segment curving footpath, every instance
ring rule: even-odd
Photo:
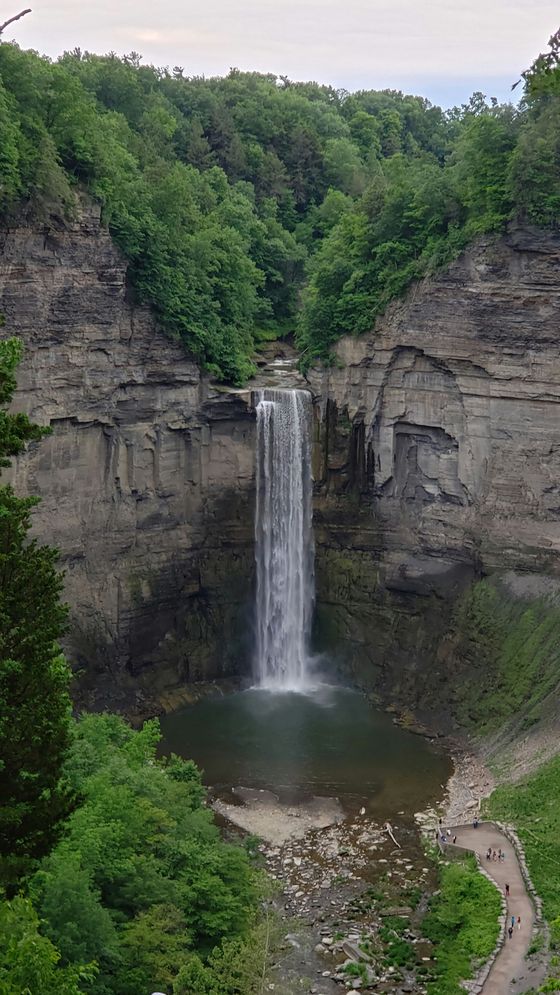
[[[464,849],[477,853],[482,868],[499,888],[507,906],[506,930],[502,945],[482,986],[470,984],[468,989],[488,995],[504,995],[526,991],[533,983],[528,976],[529,972],[526,957],[531,941],[536,919],[535,909],[528,893],[516,851],[510,839],[493,823],[480,823],[476,830],[471,826],[458,826],[451,829],[451,833],[457,836],[457,844],[446,844],[443,850]],[[497,851],[501,848],[506,855],[505,861],[501,862],[485,859],[489,847]],[[512,938],[508,937],[507,928],[511,923],[511,916],[515,916],[515,926]],[[506,882],[510,887],[509,897],[504,896]],[[521,929],[517,925],[517,917],[521,917]]]

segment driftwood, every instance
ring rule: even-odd
[[[29,13],[31,13],[31,7],[23,10],[17,14],[13,16],[0,25],[0,36],[9,25],[16,21],[20,19]]]
[[[401,849],[400,845],[395,838],[394,834],[393,833],[391,824],[388,821],[385,825],[385,830],[388,834],[394,843],[397,848]]]

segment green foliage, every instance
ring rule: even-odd
[[[485,804],[485,810],[488,816],[514,825],[522,842],[531,879],[543,903],[543,911],[550,928],[550,947],[557,955],[552,957],[549,965],[551,972],[556,975],[559,963],[557,954],[560,950],[560,757],[556,757],[517,783],[502,786],[495,790]],[[557,992],[559,983],[558,978],[550,977],[538,992]]]
[[[194,764],[174,756],[159,761],[156,756],[160,727],[155,719],[136,732],[115,715],[90,715],[74,726],[72,744],[64,772],[68,783],[84,800],[70,818],[64,838],[41,866],[30,884],[32,898],[45,922],[44,932],[61,952],[64,963],[75,965],[95,961],[100,971],[88,990],[94,995],[135,995],[138,991],[170,988],[183,969],[191,971],[198,956],[203,970],[213,978],[212,951],[226,941],[243,943],[252,931],[260,885],[243,848],[224,843],[205,804],[200,774]]]
[[[387,111],[382,119],[381,144],[385,154],[361,197],[328,234],[309,266],[310,280],[304,298],[298,341],[306,354],[305,363],[328,354],[334,342],[343,334],[359,334],[371,327],[376,314],[383,312],[391,299],[401,294],[411,281],[450,261],[475,234],[502,229],[513,211],[509,173],[518,127],[511,109],[485,108],[479,115],[466,110],[451,154],[441,162],[435,155],[403,154],[404,143],[399,139],[395,111]]]
[[[9,466],[9,456],[14,456],[23,451],[28,442],[39,439],[50,430],[32,424],[27,416],[21,413],[9,414],[5,409],[10,403],[16,388],[15,373],[23,352],[19,339],[11,338],[0,342],[0,468]]]
[[[512,785],[505,785],[495,790],[486,804],[486,809],[490,817],[513,824],[522,840],[532,881],[543,902],[543,911],[550,923],[553,944],[560,950],[560,756],[538,768],[537,772]]]
[[[379,936],[385,945],[385,963],[399,967],[412,968],[416,962],[416,956],[414,948],[411,943],[404,939],[401,935],[408,925],[407,921],[397,917],[386,916],[379,931]]]
[[[11,889],[34,861],[50,849],[71,806],[71,797],[61,778],[61,769],[68,743],[70,702],[68,691],[70,673],[57,643],[65,628],[66,608],[59,603],[63,580],[56,570],[57,551],[28,540],[32,510],[37,502],[34,498],[19,499],[10,487],[0,487],[0,797],[0,884]],[[22,353],[18,340],[9,339],[0,343],[0,446],[0,467],[8,464],[8,457],[21,452],[28,441],[40,438],[44,430],[32,424],[25,415],[6,413],[16,386],[15,371]]]
[[[431,901],[429,910],[423,922],[423,934],[436,945],[437,957],[434,963],[435,980],[428,983],[428,995],[461,995],[463,989],[460,982],[471,977],[478,966],[488,958],[494,948],[499,932],[498,919],[501,908],[500,897],[495,887],[479,872],[474,858],[468,857],[460,861],[440,866],[440,890]]]
[[[2,487],[0,493],[0,790],[2,800],[0,815],[0,880],[7,884],[16,880],[29,861],[42,855],[49,850],[71,805],[69,792],[60,780],[61,767],[68,746],[70,702],[68,691],[70,674],[57,642],[65,627],[66,609],[59,601],[63,580],[56,570],[56,551],[28,539],[31,511],[37,501],[17,498],[10,487]]]
[[[558,670],[560,662],[560,608],[545,599],[527,601],[514,598],[504,589],[490,580],[484,580],[474,585],[464,594],[457,607],[453,624],[455,642],[454,661],[456,709],[460,722],[484,734],[502,726],[514,717],[517,727],[528,727],[540,718],[544,702],[559,684]],[[485,694],[479,694],[482,685]]]
[[[96,972],[91,968],[73,966],[61,967],[60,954],[49,940],[40,933],[40,922],[29,900],[18,897],[9,902],[0,900],[0,992],[4,995],[81,995],[84,990],[79,983],[92,980]]]
[[[182,72],[143,66],[135,53],[121,58],[69,51],[56,63],[4,43],[0,52],[0,211],[6,214],[27,199],[37,214],[79,211],[79,191],[84,188],[101,203],[106,224],[129,261],[129,277],[140,300],[151,303],[163,326],[216,376],[240,385],[254,370],[255,343],[296,330],[305,365],[328,356],[341,334],[360,334],[410,283],[452,260],[474,236],[503,229],[511,219],[556,226],[560,204],[560,83],[557,35],[550,48],[525,74],[525,99],[519,111],[475,93],[466,105],[445,112],[421,98],[392,91],[347,93],[322,86],[233,69],[225,79],[186,78]]]
[[[259,995],[263,991],[262,982],[270,965],[272,952],[278,939],[278,930],[272,929],[270,921],[266,920],[254,926],[245,937],[225,941],[213,950],[206,964],[195,954],[181,970],[174,983],[173,995]]]
[[[557,95],[560,88],[560,29],[550,37],[548,51],[540,54],[532,64],[522,75],[525,85],[525,98],[532,103],[546,103],[552,98]]]
[[[557,226],[560,215],[560,77],[559,73],[556,98],[535,109],[520,134],[518,142],[511,159],[509,178],[512,199],[516,205],[518,214],[523,221],[542,226]]]
[[[311,283],[298,336],[310,356],[325,355],[340,333],[368,328],[374,315],[413,278],[450,258],[471,234],[499,226],[508,207],[503,168],[511,140],[511,114],[477,105],[449,115],[421,99],[390,91],[347,94],[326,87],[233,70],[226,79],[186,79],[183,74],[141,65],[137,55],[100,57],[75,50],[55,63],[9,44],[0,48],[0,127],[4,138],[0,155],[0,209],[5,213],[27,198],[38,213],[79,211],[77,192],[82,187],[99,200],[112,235],[129,260],[129,276],[139,298],[152,304],[162,324],[217,376],[241,384],[253,371],[254,344],[260,332],[295,329],[306,256],[324,239],[326,249],[309,268]]]

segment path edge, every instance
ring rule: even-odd
[[[438,841],[441,854],[457,851],[474,855],[479,870],[499,893],[501,902],[501,913],[498,919],[499,932],[495,947],[485,962],[478,970],[474,978],[460,982],[461,987],[474,995],[482,995],[485,983],[506,940],[507,904],[501,889],[484,867],[478,854],[470,848],[451,843],[442,844]],[[514,827],[494,820],[485,820],[479,825],[495,826],[509,841],[515,852],[527,893],[535,912],[531,935],[534,939],[542,932],[547,949],[549,941],[549,930],[542,911],[542,901],[535,888],[528,869],[523,845]],[[458,830],[466,828],[466,824],[452,828]]]

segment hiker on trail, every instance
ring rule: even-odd
[[[517,927],[519,931],[521,928],[521,918],[522,917],[518,916],[517,921]]]
[[[494,850],[493,849],[492,856],[492,860],[495,861],[496,861],[497,857],[496,851]]]
[[[509,939],[511,939],[513,934],[513,927],[511,926],[509,927],[508,928],[508,933]]]
[[[476,815],[473,820],[473,829],[477,829],[478,827],[478,818]]]
[[[456,844],[457,838],[457,837],[458,836],[454,835],[452,840],[453,844]]]
[[[492,849],[493,848],[489,847],[486,854],[486,859],[489,860],[491,859],[492,853]]]
[[[498,851],[498,861],[501,861],[502,857],[502,852],[501,847]]]
[[[506,883],[505,886],[505,893],[506,897],[509,897],[510,893],[510,888],[509,884]]]
[[[515,917],[513,914],[511,917],[511,925],[512,931],[515,925]]]

